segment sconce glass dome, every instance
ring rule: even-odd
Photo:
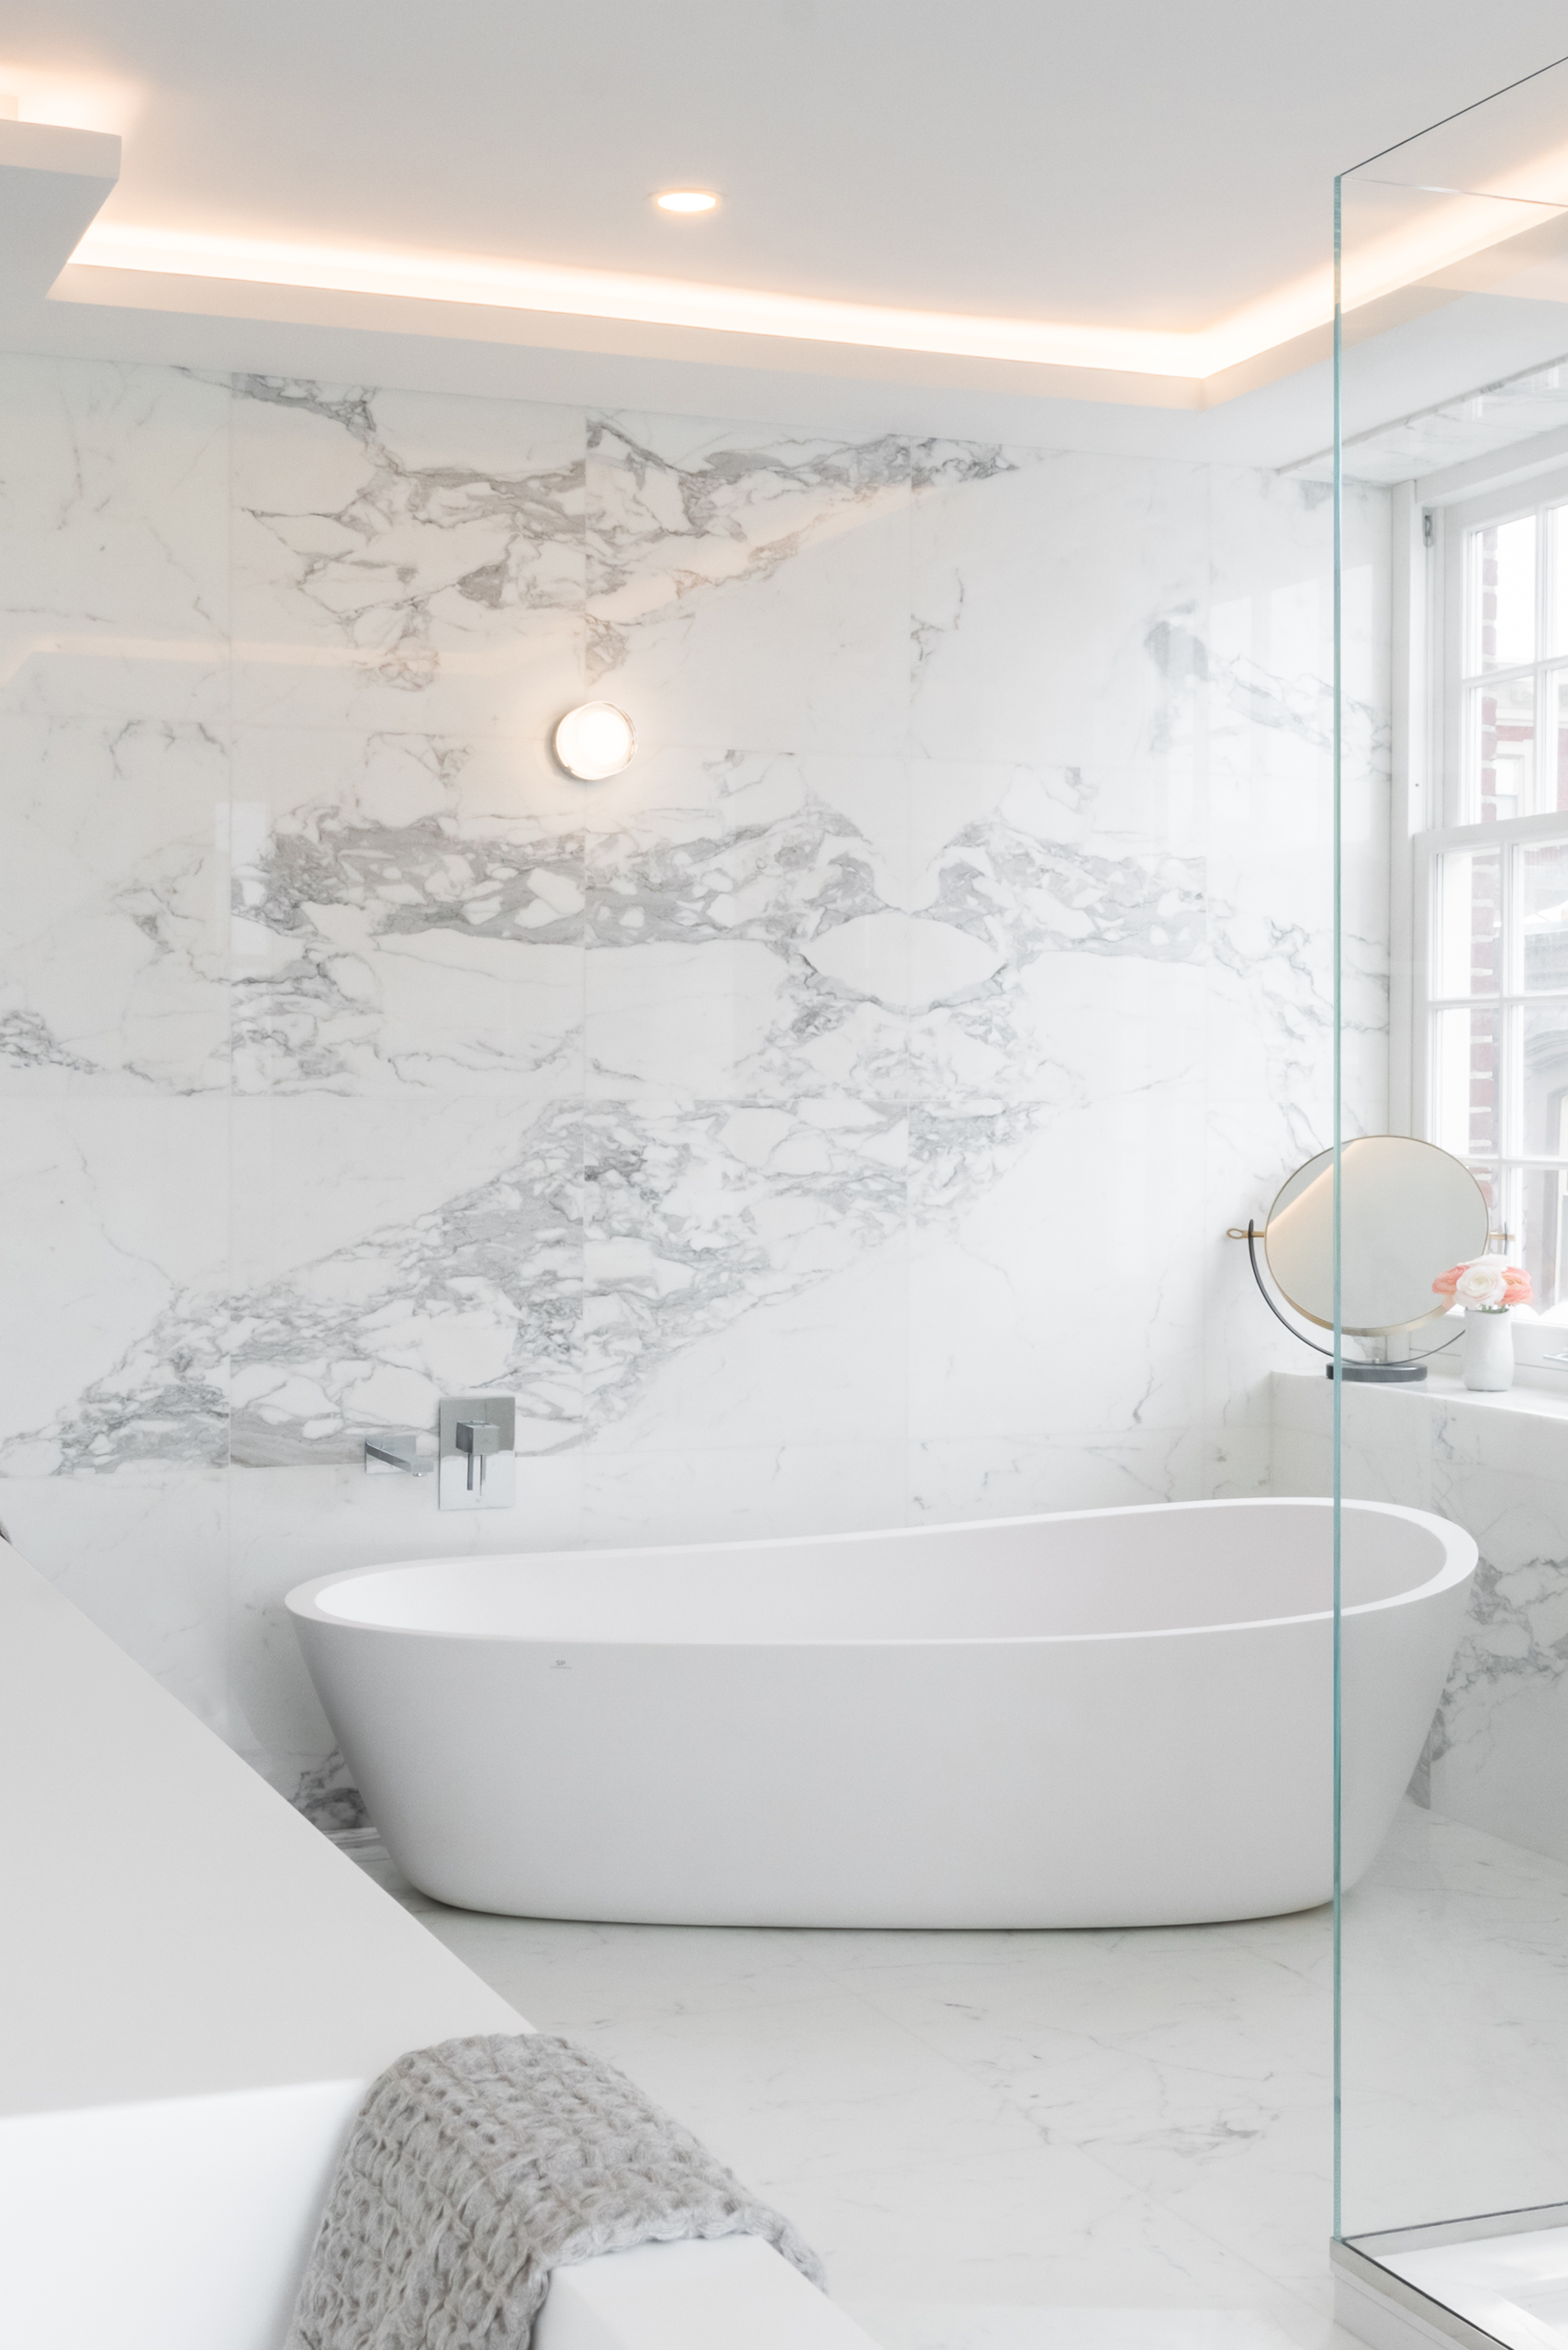
[[[636,733],[629,718],[615,706],[602,701],[584,704],[570,711],[559,723],[554,735],[555,755],[568,773],[580,780],[601,780],[627,768],[636,750]]]

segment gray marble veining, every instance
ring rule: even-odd
[[[252,375],[235,379],[234,397],[320,422],[343,436],[359,457],[340,500],[303,508],[295,493],[271,503],[261,482],[254,500],[241,493],[241,510],[274,540],[298,599],[332,635],[372,659],[383,682],[417,692],[440,662],[439,621],[453,598],[498,615],[510,608],[558,607],[580,599],[583,473],[580,454],[540,466],[423,461],[409,455],[380,420],[386,396],[364,388],[333,393],[313,384]],[[291,468],[273,476],[293,493],[298,477]]]
[[[546,1066],[567,1043],[549,1025],[537,1040],[483,1014],[450,1056],[431,1055],[423,1037],[398,1037],[377,979],[398,944],[453,942],[448,964],[476,968],[475,942],[536,948],[575,946],[582,936],[584,864],[582,834],[521,822],[429,813],[402,823],[378,823],[330,805],[317,805],[274,821],[235,861],[233,1031],[237,1082],[250,1090],[355,1082],[373,1072],[425,1083],[454,1076],[451,1058],[477,1069]]]

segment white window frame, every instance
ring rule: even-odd
[[[1518,852],[1533,844],[1568,841],[1568,810],[1501,819],[1467,821],[1464,724],[1465,537],[1475,529],[1568,504],[1568,468],[1559,467],[1444,504],[1422,499],[1428,484],[1415,483],[1395,498],[1396,542],[1402,520],[1411,563],[1406,593],[1398,597],[1404,622],[1402,675],[1396,675],[1395,900],[1401,863],[1409,874],[1409,1129],[1437,1141],[1433,1041],[1441,1011],[1495,1002],[1501,1023],[1497,1151],[1473,1162],[1496,1165],[1498,1178],[1497,1232],[1509,1255],[1521,1249],[1524,1182],[1530,1170],[1568,1169],[1568,1158],[1527,1154],[1518,1122],[1513,1044],[1524,1005],[1517,914]],[[1446,998],[1433,992],[1439,862],[1445,853],[1470,847],[1501,853],[1503,983],[1496,998]],[[1521,1361],[1568,1371],[1568,1331],[1561,1325],[1519,1325],[1516,1331]],[[1568,666],[1568,655],[1519,666],[1537,669],[1536,757],[1556,764],[1555,713],[1547,708],[1549,676]],[[1531,992],[1532,1005],[1568,1001],[1567,990]],[[1548,615],[1538,607],[1537,645],[1545,643]],[[1395,902],[1394,949],[1396,967],[1402,941]],[[1538,598],[1545,597],[1544,564],[1538,574]],[[1405,1091],[1394,1068],[1394,1101]]]

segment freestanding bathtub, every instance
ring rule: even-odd
[[[339,1573],[301,1585],[288,1599],[310,1672],[351,1769],[396,1863],[425,1893],[463,1908],[542,1917],[688,1923],[953,1928],[1115,1927],[1215,1920],[1293,1911],[1327,1899],[1332,1887],[1331,1508],[1326,1500],[1247,1500],[1106,1510],[843,1537],[425,1561]],[[1352,1882],[1375,1853],[1419,1757],[1457,1642],[1476,1546],[1460,1528],[1414,1510],[1348,1502],[1344,1513],[1344,1878]]]

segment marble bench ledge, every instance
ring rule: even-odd
[[[1568,1503],[1568,1382],[1548,1373],[1526,1373],[1512,1389],[1498,1393],[1471,1391],[1446,1368],[1415,1385],[1346,1384],[1342,1390],[1345,1490],[1358,1498],[1388,1500],[1419,1507],[1445,1506],[1457,1497],[1454,1481],[1473,1470],[1561,1484]],[[1331,1491],[1332,1384],[1319,1371],[1273,1372],[1271,1382],[1271,1489],[1276,1494],[1324,1494]]]

